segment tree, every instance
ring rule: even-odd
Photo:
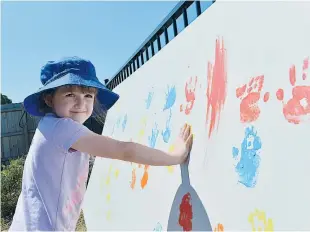
[[[7,95],[3,95],[1,92],[1,105],[7,104],[11,104],[12,102],[13,101],[6,96]]]

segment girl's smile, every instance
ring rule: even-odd
[[[96,93],[94,89],[88,88],[84,88],[77,86],[63,86],[58,88],[52,96],[47,96],[45,100],[48,105],[53,108],[54,112],[57,116],[70,118],[82,124],[90,117],[93,111],[94,102]]]

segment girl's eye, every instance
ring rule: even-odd
[[[86,94],[86,97],[89,98],[93,98],[93,95],[89,94]]]
[[[64,96],[68,97],[74,97],[74,94],[70,93],[69,93]]]

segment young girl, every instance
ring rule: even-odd
[[[86,188],[86,182],[88,174],[89,155],[157,166],[164,166],[182,164],[186,159],[193,143],[193,136],[187,123],[182,127],[175,143],[175,151],[170,153],[148,147],[137,143],[120,141],[94,133],[82,124],[90,117],[101,117],[103,110],[108,110],[118,100],[119,96],[106,88],[96,77],[95,68],[91,62],[77,57],[70,57],[58,61],[48,62],[41,70],[41,81],[43,85],[37,92],[27,97],[24,101],[24,109],[32,115],[42,117],[35,132],[25,163],[22,184],[22,190],[18,200],[14,217],[10,230],[50,230],[69,230],[74,231],[80,214],[81,206]]]

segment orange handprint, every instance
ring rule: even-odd
[[[144,170],[143,175],[141,179],[140,184],[141,188],[144,189],[148,182],[148,173],[149,165],[144,165]],[[132,179],[130,185],[130,186],[133,190],[135,188],[136,180],[136,170],[137,168],[136,167],[132,169]],[[140,168],[143,166],[140,164],[138,164],[138,168]]]
[[[296,82],[296,70],[295,65],[291,65],[293,66],[289,70],[289,76],[290,84],[293,86],[291,99],[288,100],[286,104],[283,102],[283,113],[286,120],[291,123],[298,124],[305,120],[310,118],[310,85],[305,85],[295,86]],[[302,70],[302,80],[306,80],[309,63],[309,57],[304,60]],[[283,101],[284,96],[284,91],[280,87],[276,93],[277,99]]]
[[[140,183],[141,184],[141,188],[144,189],[144,188],[147,184],[148,180],[148,171],[149,165],[144,165],[144,171],[143,176]]]
[[[224,226],[223,225],[219,223],[214,229],[214,232],[223,232],[224,230]]]
[[[262,75],[255,77],[251,78],[248,84],[244,84],[244,85],[236,89],[236,97],[240,99],[241,99],[240,108],[240,120],[242,123],[251,122],[257,120],[260,114],[260,108],[258,107],[258,103],[260,99],[263,86],[264,82],[264,75]],[[268,101],[269,99],[269,93],[267,92],[264,96],[264,102]]]

